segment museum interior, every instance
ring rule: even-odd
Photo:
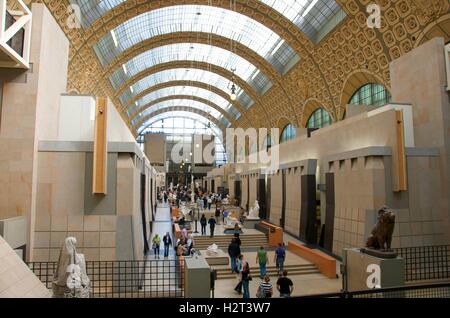
[[[0,0],[0,298],[330,298],[450,298],[450,0],[81,0]]]

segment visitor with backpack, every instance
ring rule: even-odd
[[[163,236],[164,250],[164,256],[165,258],[168,257],[169,253],[169,246],[172,245],[172,241],[169,233],[168,231],[164,237]]]
[[[235,239],[232,239],[232,240],[228,247],[228,253],[230,257],[231,265],[231,272],[234,273],[238,273],[236,264],[237,260],[237,259],[241,253],[240,248]]]

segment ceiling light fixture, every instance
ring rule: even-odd
[[[228,87],[230,90],[230,98],[233,102],[234,101],[237,99],[237,89],[235,83],[235,79],[234,74],[236,70],[234,67],[232,70],[233,76],[232,74],[232,78],[228,86]]]
[[[124,73],[127,74],[128,74],[127,69],[125,64],[122,65]]]

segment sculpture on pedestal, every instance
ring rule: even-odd
[[[61,248],[56,271],[55,271],[53,279],[53,297],[58,298],[89,298],[91,284],[86,272],[86,264],[84,255],[76,252],[76,238],[72,237],[68,237]]]
[[[371,255],[383,258],[395,258],[396,254],[391,248],[392,237],[395,225],[395,213],[391,209],[384,205],[378,212],[378,219],[376,224],[372,230],[371,234],[367,240],[366,245],[366,249],[361,250],[364,252]]]
[[[218,255],[219,251],[219,249],[217,245],[215,244],[210,245],[207,249],[206,254],[209,256],[214,256]]]
[[[259,214],[260,207],[258,201],[259,200],[255,200],[255,201],[254,205],[250,208],[248,215],[247,214],[246,219],[254,220],[258,220],[260,219]]]

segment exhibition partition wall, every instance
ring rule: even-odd
[[[249,205],[248,207],[249,201],[249,196],[248,198],[249,190],[249,175],[247,175],[241,174],[241,201],[240,206],[247,211],[248,211]]]
[[[270,192],[270,204],[269,208],[270,212],[270,222],[276,225],[281,226],[282,211],[283,205],[283,174],[282,170],[277,170],[271,173],[270,176],[271,191]]]

